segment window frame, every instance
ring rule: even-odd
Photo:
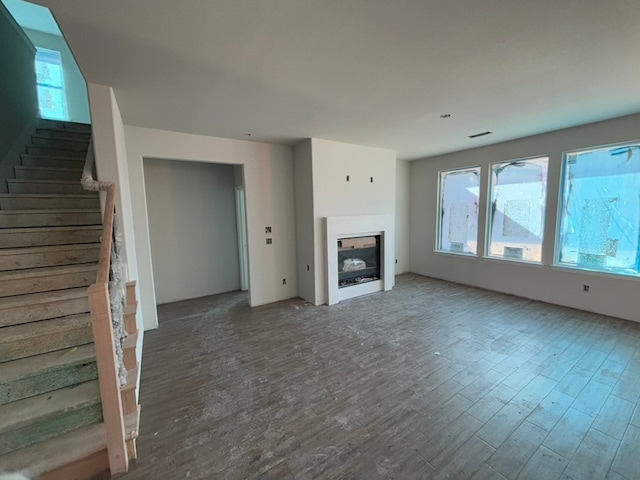
[[[65,78],[65,72],[62,59],[62,55],[60,51],[41,47],[36,47],[36,54],[34,58],[34,68],[36,75],[36,85],[38,105],[38,112],[41,118],[50,120],[65,121],[69,121],[70,117],[69,116],[68,103]],[[49,85],[44,83],[41,83],[38,77],[38,72],[37,63],[43,61],[38,59],[38,52],[51,55],[54,54],[59,60],[59,64],[61,71],[60,82],[60,86]],[[43,116],[41,108],[39,88],[41,87],[53,89],[61,92],[62,117]],[[42,62],[53,65],[57,65],[55,62]]]
[[[437,198],[435,244],[434,253],[438,254],[451,255],[475,259],[479,258],[480,221],[480,200],[482,185],[482,165],[474,165],[465,167],[444,169],[438,171],[437,182]],[[478,172],[478,200],[477,217],[476,252],[458,252],[450,250],[446,250],[442,249],[442,230],[443,182],[443,175],[449,174],[453,172],[476,171]]]
[[[492,162],[488,164],[487,192],[485,224],[485,233],[483,259],[501,262],[517,263],[535,266],[544,266],[544,242],[546,235],[546,221],[548,213],[549,169],[552,157],[548,154],[537,155],[509,160]],[[494,166],[514,164],[519,162],[523,162],[546,159],[547,166],[543,188],[544,190],[544,203],[541,220],[542,222],[541,228],[540,257],[540,261],[515,258],[493,255],[490,253],[493,222],[492,206],[493,204],[493,176]]]
[[[562,246],[561,242],[565,200],[565,186],[567,178],[567,159],[569,155],[583,154],[608,149],[623,148],[626,146],[636,146],[640,145],[640,139],[595,146],[562,151],[561,159],[559,185],[557,193],[557,207],[555,227],[553,260],[550,266],[555,270],[567,270],[577,272],[584,274],[636,281],[640,281],[640,269],[635,275],[611,270],[601,270],[593,268],[588,268],[561,262],[560,259],[562,250]],[[640,242],[638,245],[638,255],[640,255]],[[638,227],[640,228],[640,219]]]

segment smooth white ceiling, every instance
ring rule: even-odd
[[[413,159],[479,146],[623,115],[640,112],[640,0],[220,0],[198,1],[154,0],[38,0],[53,11],[88,81],[113,86],[125,124],[208,135],[288,144],[309,137],[394,149],[400,159]],[[467,136],[490,129],[495,134],[471,141]]]

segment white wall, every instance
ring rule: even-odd
[[[128,207],[131,203],[131,193],[129,187],[129,178],[124,127],[119,108],[111,87],[95,84],[89,84],[90,103],[93,121],[92,126],[92,135],[97,175],[97,179],[101,181],[110,181],[116,183],[116,233],[122,241],[124,246],[124,252],[123,259],[126,264],[126,271],[129,280],[136,280],[138,276],[137,262],[136,258],[132,210]]]
[[[311,139],[308,139],[294,146],[295,217],[296,225],[297,283],[298,296],[316,305],[315,281],[316,269],[314,257],[315,253],[313,185]]]
[[[249,286],[250,305],[255,306],[294,297],[296,293],[295,232],[292,147],[187,134],[130,126],[125,126],[131,197],[130,209],[133,213],[138,267],[138,275],[145,328],[156,328],[157,317],[152,268],[147,204],[145,197],[143,158],[165,159],[243,165],[246,202],[249,249]],[[265,226],[272,226],[273,245],[266,245]],[[282,279],[288,279],[284,286]]]
[[[35,46],[60,52],[64,75],[64,81],[69,121],[83,123],[91,123],[87,90],[87,85],[83,76],[66,42],[63,37],[29,29],[23,29]]]
[[[393,218],[395,214],[396,158],[395,151],[312,138],[311,142],[312,158],[314,235],[315,289],[315,303],[326,303],[328,299],[326,289],[327,281],[324,218],[329,216],[387,214]],[[390,238],[385,238],[385,242],[394,242],[395,233],[391,232]],[[345,181],[348,174],[350,181]],[[373,183],[369,180],[373,176]]]
[[[640,322],[637,297],[640,286],[640,280],[552,267],[561,169],[562,152],[565,151],[640,139],[640,115],[633,115],[489,146],[416,161],[411,164],[411,204],[410,271],[425,275],[544,301],[610,315]],[[512,262],[435,253],[438,170],[478,165],[482,166],[482,186],[488,185],[488,163],[543,155],[550,155],[544,241],[542,252],[543,266],[533,266]],[[480,201],[479,253],[484,251],[485,224],[487,207],[487,189],[482,187]],[[583,283],[591,285],[589,293],[582,292]]]
[[[234,166],[195,162],[149,159],[144,159],[145,184],[156,300],[158,304],[232,291],[240,289],[239,259],[235,203]]]
[[[88,85],[92,118],[92,137],[97,175],[97,179],[101,181],[110,181],[116,183],[116,213],[115,232],[123,247],[122,258],[125,264],[125,271],[128,281],[137,281],[138,304],[136,318],[138,332],[138,338],[136,351],[138,362],[142,362],[142,356],[145,320],[140,299],[141,293],[141,286],[138,280],[138,270],[135,244],[130,190],[124,130],[120,111],[111,87],[95,84]],[[139,396],[141,378],[139,375],[137,392]],[[102,203],[104,203],[104,194],[102,194]]]
[[[14,177],[13,166],[18,164],[20,160],[19,154],[24,151],[24,145],[29,142],[34,122],[38,112],[36,93],[36,80],[34,68],[35,49],[29,40],[2,3],[0,3],[0,157],[0,192],[7,192],[5,179]]]
[[[396,183],[395,190],[396,194],[395,207],[395,259],[397,263],[395,265],[395,274],[398,275],[409,271],[409,249],[410,227],[410,183],[411,162],[399,160],[396,163]]]

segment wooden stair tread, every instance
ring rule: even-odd
[[[76,172],[81,174],[83,170],[82,168],[76,168],[54,167],[34,167],[28,166],[16,165],[13,169],[19,170],[23,170],[30,171],[28,170],[41,171],[64,172]],[[37,156],[36,154],[31,156]],[[64,158],[66,157],[61,157]]]
[[[30,246],[15,248],[0,248],[0,256],[22,255],[32,253],[61,252],[71,250],[87,250],[99,248],[101,243],[93,243],[67,244],[59,245],[37,246]]]
[[[38,227],[24,227],[10,228],[0,229],[0,233],[20,234],[21,233],[37,233],[41,232],[45,233],[58,232],[62,232],[80,230],[95,230],[102,231],[102,225],[80,225],[78,226],[60,226]]]
[[[89,313],[83,313],[64,317],[60,317],[53,319],[49,319],[28,323],[3,327],[0,331],[0,349],[3,343],[8,343],[27,340],[35,337],[48,335],[60,332],[77,329],[91,324],[91,318]]]
[[[87,297],[87,287],[77,287],[79,288],[63,289],[54,291],[33,293],[2,298],[0,305],[0,318],[2,315],[2,310],[21,306],[48,303],[55,301],[75,299],[80,298]]]
[[[14,471],[24,471],[37,476],[74,462],[106,448],[106,431],[104,423],[99,423],[80,428],[54,438],[10,453],[0,457],[0,463],[3,469]]]
[[[75,142],[83,144],[83,146],[88,146],[89,140],[88,138],[72,138],[52,137],[44,135],[40,135],[36,133],[31,136],[31,140],[36,139],[50,141],[48,140],[58,141],[56,140],[64,141]]]
[[[5,384],[23,378],[30,377],[63,367],[95,361],[95,352],[93,344],[88,344],[56,351],[3,363],[0,363],[0,384]]]
[[[77,198],[81,199],[94,198],[99,197],[99,192],[88,192],[86,193],[71,193],[67,194],[61,193],[50,193],[46,194],[42,193],[0,193],[0,199],[5,198],[27,198],[50,199],[58,199],[62,198],[66,199],[71,198]]]
[[[71,180],[43,179],[6,179],[7,183],[18,183],[23,184],[28,183],[45,184],[68,185],[77,185],[81,182],[77,181]]]
[[[86,159],[73,158],[69,159],[68,157],[56,155],[34,154],[23,153],[19,155],[22,158],[34,158],[52,160],[72,160],[78,162],[79,165],[84,165]]]
[[[62,213],[66,214],[75,213],[101,213],[101,209],[79,209],[43,209],[9,210],[0,210],[0,215],[24,215],[47,214],[51,214]]]
[[[35,278],[62,274],[73,273],[96,271],[98,265],[96,261],[95,263],[78,264],[48,267],[42,267],[22,270],[0,271],[0,281],[9,281],[27,278]]]
[[[26,425],[35,420],[60,411],[69,411],[100,402],[100,393],[98,381],[95,380],[78,385],[46,393],[0,406],[0,432],[14,430],[22,425]]]

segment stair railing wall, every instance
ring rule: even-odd
[[[126,473],[129,464],[121,389],[120,363],[117,352],[121,339],[115,336],[112,320],[112,309],[109,290],[109,284],[111,268],[111,258],[114,242],[115,204],[115,182],[97,182],[92,175],[94,160],[92,143],[90,143],[81,182],[84,188],[91,191],[102,191],[106,194],[100,252],[96,282],[88,288],[88,293],[92,322],[104,421],[105,425],[108,455],[111,474]]]

